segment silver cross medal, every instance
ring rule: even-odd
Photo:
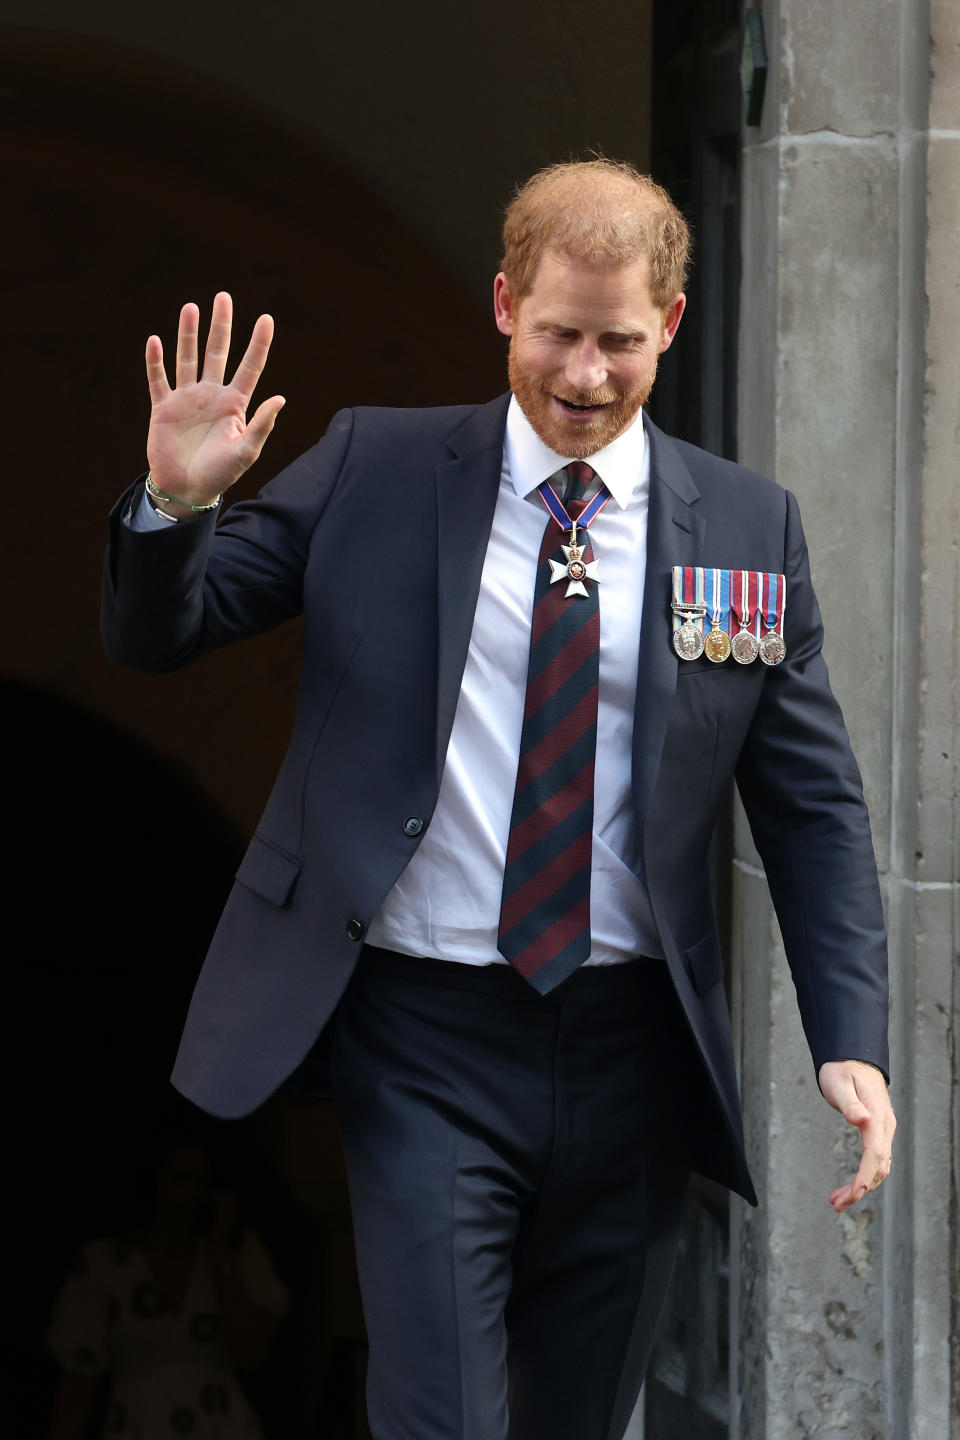
[[[571,521],[571,545],[560,545],[566,560],[566,565],[551,558],[549,562],[551,569],[551,585],[565,579],[569,581],[564,599],[578,594],[587,597],[588,592],[584,583],[586,579],[599,583],[597,572],[599,562],[595,560],[588,563],[583,561],[582,556],[584,547],[577,544],[577,522]]]

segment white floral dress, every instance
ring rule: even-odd
[[[47,1338],[51,1350],[65,1370],[95,1378],[108,1373],[112,1382],[104,1436],[112,1440],[168,1440],[175,1436],[191,1436],[198,1440],[262,1440],[262,1430],[238,1382],[223,1336],[213,1274],[203,1247],[199,1247],[180,1310],[172,1311],[154,1280],[144,1254],[132,1244],[101,1239],[84,1246],[57,1299]],[[256,1235],[246,1230],[234,1259],[238,1276],[251,1301],[278,1318],[284,1313],[289,1299]]]

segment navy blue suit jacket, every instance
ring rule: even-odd
[[[173,1078],[180,1090],[223,1117],[248,1113],[280,1085],[312,1047],[348,983],[366,926],[419,844],[404,821],[432,816],[456,705],[499,481],[508,396],[486,405],[420,410],[360,409],[338,413],[324,438],[248,502],[237,503],[216,526],[209,517],[141,535],[120,523],[131,493],[114,508],[105,582],[104,637],[109,654],[122,663],[163,671],[304,612],[304,645],[300,699],[291,741],[269,802],[242,864],[198,982]],[[670,973],[705,1069],[704,1126],[697,1143],[697,1167],[750,1197],[720,948],[708,879],[708,845],[729,782],[735,776],[769,880],[813,1061],[859,1057],[887,1071],[886,949],[876,870],[860,779],[821,655],[821,628],[796,501],[772,482],[661,433],[648,422],[652,458],[648,545],[632,766],[638,872],[645,880]],[[671,643],[671,568],[678,563],[786,573],[788,659],[776,668],[678,661]]]

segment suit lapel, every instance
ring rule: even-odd
[[[671,644],[672,620],[672,566],[695,564],[701,555],[705,524],[695,507],[700,495],[675,443],[644,416],[651,453],[651,471],[646,568],[634,730],[633,787],[638,843],[642,844],[643,824],[652,796],[677,679],[679,662]]]
[[[452,457],[437,467],[438,547],[438,612],[437,777],[441,774],[457,705],[478,596],[483,565],[499,487],[507,406],[511,397],[507,395],[479,408],[448,443]]]
[[[448,443],[452,458],[438,464],[436,476],[438,523],[438,660],[436,761],[438,781],[441,774],[457,705],[500,479],[506,412],[510,396],[506,395],[477,409]],[[700,494],[676,444],[644,416],[651,453],[651,471],[646,570],[634,732],[633,771],[634,806],[639,840],[658,770],[679,664],[671,643],[671,566],[696,564],[701,558],[705,523],[695,509]]]

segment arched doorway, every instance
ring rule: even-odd
[[[4,671],[56,690],[115,719],[187,769],[245,829],[252,829],[285,745],[296,677],[296,638],[289,628],[167,681],[121,673],[104,660],[97,637],[98,577],[107,509],[142,468],[148,410],[142,360],[145,336],[156,329],[172,349],[180,303],[195,298],[207,315],[214,291],[227,287],[236,297],[239,334],[264,309],[277,317],[277,339],[265,383],[289,400],[264,458],[237,490],[247,494],[320,437],[331,415],[343,405],[438,403],[490,398],[506,385],[503,348],[492,324],[423,243],[329,153],[279,124],[275,116],[186,72],[76,40],[5,32],[5,82],[12,89],[0,172],[18,250],[6,277],[4,393],[15,423],[7,435],[5,511],[7,611],[18,617],[6,634]],[[242,726],[225,718],[243,712]]]
[[[234,292],[240,330],[268,308],[279,326],[268,384],[288,396],[287,411],[246,494],[315,441],[341,405],[437,403],[489,398],[506,384],[502,340],[421,240],[328,153],[245,101],[181,71],[67,39],[5,34],[5,80],[13,94],[0,168],[18,252],[6,276],[4,393],[16,422],[8,434],[4,578],[7,585],[4,702],[22,793],[14,828],[21,845],[12,892],[29,918],[10,1009],[28,1036],[9,1081],[19,1104],[10,1143],[25,1184],[16,1198],[22,1262],[7,1354],[17,1373],[7,1392],[24,1398],[24,1435],[42,1432],[45,1388],[39,1340],[50,1296],[70,1251],[104,1223],[103,1194],[168,1104],[166,1076],[189,991],[247,831],[252,829],[285,746],[297,677],[297,632],[293,625],[177,676],[160,679],[118,671],[101,654],[98,635],[99,572],[108,508],[142,467],[147,408],[141,361],[145,336],[157,329],[171,349],[179,304],[193,297],[207,310],[216,288]],[[351,1249],[333,1128],[319,1109],[280,1102],[251,1121],[237,1144],[283,1182],[286,1239],[319,1284],[321,1311],[299,1317],[300,1376],[318,1372],[318,1345],[338,1334],[354,1340],[360,1325],[351,1291]],[[292,1434],[319,1399],[283,1386]],[[156,868],[178,878],[156,892]]]

